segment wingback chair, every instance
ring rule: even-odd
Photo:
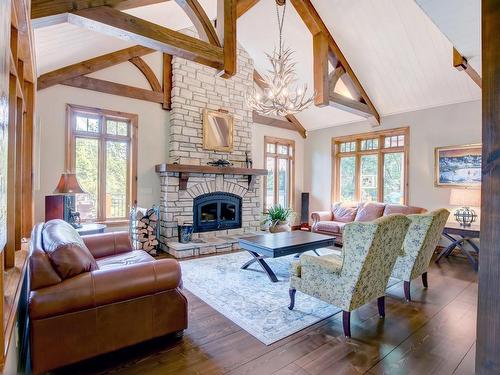
[[[446,222],[449,216],[449,211],[445,209],[439,209],[426,214],[407,215],[411,222],[401,250],[400,255],[397,259],[391,276],[404,281],[404,289],[406,300],[411,301],[410,288],[410,281],[421,276],[423,285],[426,289],[428,287],[427,272],[432,255],[437,245]]]
[[[385,290],[395,262],[403,243],[410,221],[404,215],[396,214],[379,218],[370,222],[354,222],[345,224],[342,256],[330,255],[320,256],[302,255],[299,261],[293,264],[290,285],[290,310],[294,308],[295,300],[295,294],[297,290],[339,307],[343,310],[343,324],[345,336],[350,337],[350,312],[377,298],[380,317],[385,317]]]

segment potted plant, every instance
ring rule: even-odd
[[[291,208],[285,208],[279,204],[277,205],[271,206],[265,214],[264,218],[263,223],[269,225],[269,231],[272,233],[284,232],[291,231],[290,221],[295,214]]]

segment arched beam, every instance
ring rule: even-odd
[[[352,81],[349,76],[346,72],[343,66],[339,65],[329,75],[329,88],[330,96],[332,96],[335,91],[335,87],[340,79],[346,87],[349,93],[353,100],[364,102],[361,96],[355,87]]]
[[[175,0],[176,2],[183,10],[189,18],[195,27],[197,31],[200,38],[201,39],[208,42],[213,45],[220,47],[222,46],[218,37],[215,29],[211,22],[198,0]]]
[[[145,77],[150,85],[152,90],[156,92],[162,92],[162,88],[160,83],[158,79],[152,70],[146,62],[140,57],[134,57],[129,60],[129,61],[138,68]]]

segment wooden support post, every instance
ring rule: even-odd
[[[237,73],[237,42],[236,37],[237,33],[236,24],[237,19],[236,6],[236,0],[218,0],[217,9],[217,30],[219,33],[219,37],[223,38],[224,64],[224,72],[222,75],[223,78],[229,78]]]
[[[313,36],[313,65],[314,87],[316,94],[314,101],[315,105],[321,107],[327,106],[329,103],[329,85],[328,62],[329,49],[327,37],[324,33],[320,32]]]
[[[475,365],[476,374],[483,375],[500,374],[500,300],[499,296],[500,284],[500,135],[500,35],[497,28],[500,23],[500,3],[496,0],[482,0],[482,71],[484,82],[482,89],[482,182],[481,227],[480,239],[481,243],[481,252],[479,258],[479,282],[477,324],[476,358]]]
[[[34,86],[31,82],[25,81],[24,86],[25,109],[26,107],[25,121],[22,134],[22,168],[23,172],[22,177],[22,236],[29,239],[34,223],[34,210],[33,187],[33,168],[34,114],[34,98],[35,90]]]
[[[5,268],[9,268],[15,266],[16,234],[16,229],[15,222],[17,213],[15,204],[16,200],[16,137],[17,107],[17,97],[16,93],[17,89],[17,79],[14,75],[10,75],[9,84],[9,100],[8,151],[7,191],[7,219],[10,223],[7,227],[7,242],[4,253]]]

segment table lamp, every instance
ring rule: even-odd
[[[470,207],[481,207],[481,193],[480,189],[451,189],[449,204],[455,206],[463,206],[456,210],[454,215],[456,220],[462,227],[466,227],[471,226],[472,223],[476,221],[478,215]]]
[[[58,184],[53,193],[56,195],[63,196],[64,206],[66,207],[65,212],[63,219],[69,223],[76,228],[80,228],[80,214],[76,211],[75,206],[75,194],[86,194],[79,184],[75,173],[62,173]]]

